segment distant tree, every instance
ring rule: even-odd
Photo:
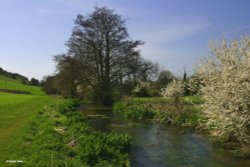
[[[185,68],[184,70],[183,75],[183,90],[184,88],[183,92],[184,90],[184,96],[186,96],[190,95],[189,82],[189,80],[187,76],[187,72]]]
[[[176,78],[172,73],[172,72],[168,70],[164,70],[160,72],[157,80],[158,87],[161,88],[165,87]]]
[[[44,77],[44,78],[41,83],[42,89],[48,94],[58,94],[59,92],[59,91],[56,85],[56,76],[48,76]]]
[[[75,21],[75,25],[71,36],[67,44],[69,51],[66,56],[64,55],[57,56],[56,61],[59,65],[59,75],[65,73],[61,68],[63,63],[66,59],[70,59],[70,57],[77,62],[77,67],[76,76],[69,82],[75,81],[79,84],[92,87],[94,93],[97,100],[101,100],[102,103],[108,105],[113,103],[113,94],[115,89],[122,81],[124,79],[137,71],[135,68],[139,58],[139,52],[134,49],[143,42],[139,41],[134,41],[130,39],[125,24],[120,15],[114,13],[114,11],[104,7],[95,7],[94,12],[86,16],[78,15]],[[66,79],[61,78],[61,83]]]
[[[37,86],[41,85],[40,84],[39,80],[38,80],[34,78],[33,77],[30,81],[30,85]]]
[[[143,60],[143,58],[139,65],[141,66],[139,66],[139,70],[140,80],[143,82],[145,82],[156,78],[159,71],[159,67],[158,63],[152,63],[154,62],[147,60]]]
[[[77,97],[77,87],[80,82],[80,77],[84,74],[79,73],[79,69],[81,68],[79,62],[74,58],[65,54],[61,54],[54,57],[54,59],[57,63],[57,67],[58,73],[56,76],[55,84],[57,88],[64,97],[69,97],[73,98]]]

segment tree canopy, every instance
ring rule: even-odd
[[[117,14],[112,10],[105,7],[95,7],[93,12],[86,16],[80,15],[77,16],[71,37],[67,43],[69,49],[67,53],[55,56],[55,60],[57,64],[57,82],[59,82],[59,88],[68,94],[74,95],[78,91],[85,89],[92,92],[95,100],[99,100],[104,104],[112,104],[113,98],[119,91],[119,89],[124,82],[129,80],[135,84],[140,80],[146,80],[154,73],[158,70],[158,66],[150,61],[146,61],[140,56],[140,52],[136,49],[138,46],[143,44],[143,42],[138,40],[132,40],[129,35],[126,28],[125,23],[121,16]]]

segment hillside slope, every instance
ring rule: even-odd
[[[14,90],[25,91],[32,93],[31,94],[38,95],[42,95],[46,94],[41,90],[41,87],[28,85],[23,84],[19,79],[15,79],[11,78],[1,75],[0,76],[0,89],[10,90]]]
[[[56,98],[48,96],[42,91],[41,87],[28,85],[24,84],[23,80],[19,78],[14,79],[14,78],[8,76],[0,75],[0,146],[1,150],[0,157],[0,166],[6,165],[3,157],[9,155],[19,143],[13,143],[15,137],[23,133],[22,127],[26,124],[28,120],[32,119],[43,107],[43,106],[48,105],[56,100]],[[22,90],[28,92],[31,94],[22,94]],[[5,92],[11,90],[19,91],[19,94],[13,92],[15,91]]]

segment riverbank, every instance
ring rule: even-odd
[[[75,167],[82,166],[130,166],[130,162],[127,153],[131,139],[127,134],[105,133],[96,131],[89,126],[86,119],[82,117],[79,113],[75,111],[77,105],[75,101],[59,99],[61,100],[45,106],[24,126],[21,133],[15,136],[15,140],[12,143],[11,152],[9,152],[5,155],[3,155],[4,160],[8,160],[7,165],[12,165],[9,163],[16,163],[13,165],[38,167],[43,166],[71,166]],[[17,161],[16,162],[10,161],[11,160]]]
[[[199,97],[192,96],[194,97],[188,97],[177,99],[151,98],[133,98],[122,101],[115,104],[114,109],[115,112],[122,113],[125,117],[135,119],[153,119],[159,122],[169,124],[185,126],[193,127],[197,126],[200,118],[201,119],[199,106],[202,102]]]
[[[208,139],[213,142],[217,143],[230,152],[232,156],[239,158],[243,158],[248,159],[250,158],[250,147],[248,146],[242,145],[236,142],[232,141],[226,141],[213,135],[210,135],[208,128],[203,126],[206,119],[204,115],[201,111],[201,104],[203,103],[200,97],[196,96],[191,96],[189,97],[181,97],[178,99],[151,98],[132,98],[116,103],[114,107],[114,111],[123,114],[127,118],[141,120],[153,120],[160,123],[189,127],[196,129],[197,133],[205,134]]]
[[[84,117],[88,117],[88,121],[91,127],[99,131],[106,132],[113,132],[130,135],[132,138],[129,154],[131,166],[135,166],[152,167],[152,166],[163,167],[169,166],[174,167],[184,166],[205,167],[241,167],[250,165],[250,160],[234,158],[222,147],[210,141],[203,135],[195,133],[194,129],[189,127],[179,126],[160,123],[152,119],[134,119],[126,118],[120,113],[115,112],[111,109],[91,108],[84,108],[81,113]],[[97,115],[99,116],[92,116]]]

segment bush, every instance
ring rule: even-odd
[[[205,102],[202,106],[202,108],[207,120],[203,125],[210,130],[211,134],[225,141],[235,141],[240,143],[243,145],[250,145],[250,74],[249,76],[250,68],[250,37],[244,37],[239,40],[235,40],[231,42],[227,43],[224,38],[218,45],[214,42],[211,43],[211,49],[214,57],[210,59],[204,59],[199,65],[196,70],[196,76],[199,80],[201,86],[200,91]]]
[[[76,107],[80,106],[79,105],[79,101],[75,99],[70,99],[72,100],[66,100],[59,104],[57,104],[56,109],[57,110],[62,114],[64,114],[68,112],[71,112],[76,110]]]
[[[126,109],[124,113],[125,117],[130,118],[137,119],[152,118],[153,118],[156,113],[153,109],[149,108],[137,107],[130,107],[132,108],[128,108],[127,111]]]
[[[135,88],[132,92],[134,97],[158,97],[160,95],[158,90],[155,89],[152,85],[152,83],[148,82],[140,82]]]
[[[134,92],[134,96],[137,97],[151,97],[149,89],[145,87],[138,87]]]
[[[185,106],[182,112],[180,112],[175,108],[174,107],[166,108],[167,109],[163,112],[157,112],[156,119],[157,117],[157,120],[163,123],[171,124],[175,125],[188,126],[195,127],[198,125],[200,118],[200,113],[197,107],[195,106]]]
[[[158,121],[164,123],[177,125],[186,126],[197,126],[199,121],[200,121],[200,114],[199,109],[197,106],[188,104],[189,105],[180,105],[176,106],[164,101],[165,102],[153,102],[147,101],[149,102],[122,102],[116,103],[114,107],[114,111],[117,112],[122,113],[125,117],[135,119],[141,119],[154,118]]]
[[[115,112],[117,112],[121,113],[125,111],[129,104],[125,102],[117,102],[114,106],[113,108]]]
[[[168,97],[179,97],[184,95],[184,86],[183,81],[179,80],[174,80],[174,81],[168,84],[166,88],[163,88],[161,93],[163,97],[167,98]]]

